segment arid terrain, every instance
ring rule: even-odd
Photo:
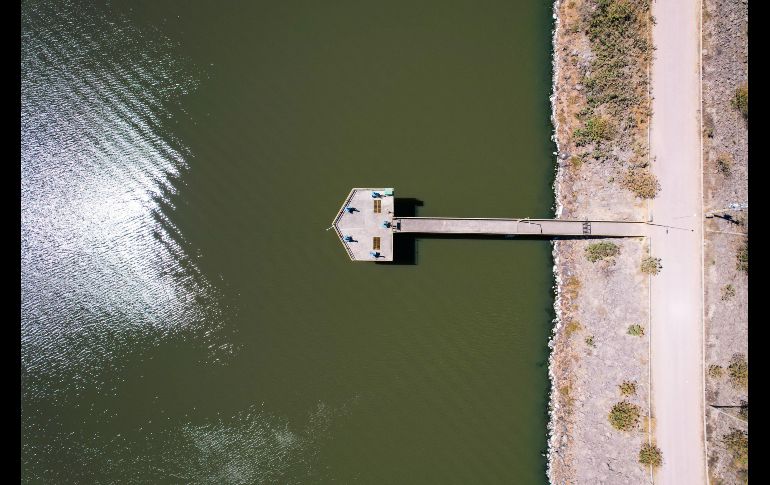
[[[746,248],[745,272],[740,267],[739,255],[747,241],[748,211],[721,211],[730,205],[748,203],[748,121],[734,100],[739,89],[747,86],[748,70],[748,6],[745,0],[703,0],[703,100],[704,210],[714,211],[715,217],[706,219],[704,236],[705,296],[706,425],[709,472],[712,484],[738,484],[747,482],[748,386],[748,264]]]

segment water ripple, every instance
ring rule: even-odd
[[[200,73],[171,53],[173,45],[159,34],[142,32],[127,22],[116,22],[83,5],[40,2],[26,5],[22,12],[21,207],[22,300],[21,353],[25,403],[69,392],[66,385],[48,386],[43,383],[54,381],[100,386],[103,371],[120,367],[123,355],[130,346],[149,347],[174,336],[196,335],[210,351],[209,359],[219,360],[232,350],[222,332],[225,316],[217,287],[204,277],[195,263],[197,254],[171,220],[178,182],[188,168],[189,150],[162,125],[180,110],[180,98],[196,89]]]

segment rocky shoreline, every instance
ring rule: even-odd
[[[550,342],[549,375],[551,382],[547,477],[551,483],[651,483],[651,470],[638,462],[641,443],[647,443],[654,425],[649,418],[649,336],[644,332],[649,322],[649,277],[641,273],[638,265],[649,249],[642,238],[615,240],[618,255],[591,262],[586,257],[586,250],[593,241],[578,238],[553,241],[556,322]],[[646,203],[626,181],[646,170],[649,109],[647,77],[648,56],[641,55],[636,65],[631,51],[628,70],[605,72],[597,62],[591,38],[608,20],[626,22],[631,35],[617,37],[617,42],[632,42],[644,50],[650,22],[648,1],[623,10],[630,4],[589,0],[554,0],[552,113],[553,139],[557,147],[557,165],[554,186],[556,217],[573,219],[592,218],[643,220],[647,217]],[[614,404],[625,401],[640,409],[639,422],[623,431],[614,428],[607,418]],[[629,97],[607,101],[601,97],[602,86],[611,91],[615,81],[631,85]],[[622,384],[630,385],[634,392],[623,392]],[[606,131],[594,129],[606,125],[612,128]]]

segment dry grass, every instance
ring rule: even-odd
[[[735,287],[732,284],[728,284],[721,288],[721,300],[726,301],[734,297],[736,293]]]
[[[732,106],[739,110],[745,119],[748,119],[748,87],[747,83],[745,83],[737,88],[731,101]]]
[[[627,170],[622,181],[622,186],[632,192],[638,197],[642,199],[651,199],[656,197],[660,190],[660,185],[655,175],[650,172],[648,168],[631,168]]]
[[[728,373],[731,382],[736,389],[747,389],[748,385],[748,364],[743,354],[735,354],[731,360],[731,362],[728,367]]]
[[[653,275],[657,275],[662,268],[661,259],[649,256],[642,260],[640,268],[643,273]]]
[[[586,258],[591,262],[595,262],[604,259],[613,257],[619,255],[620,249],[617,244],[607,241],[602,241],[604,242],[592,243],[586,247],[585,252]]]
[[[733,463],[736,468],[741,469],[748,469],[748,435],[743,431],[733,428],[729,434],[723,436],[723,442],[731,453],[733,457]]]
[[[570,409],[573,405],[575,400],[571,393],[572,389],[570,383],[559,388],[558,391],[562,399],[564,404]]]
[[[583,329],[580,323],[576,320],[571,320],[566,324],[565,329],[565,334],[568,338],[570,337],[575,333]]]
[[[662,465],[662,453],[660,449],[656,446],[654,444],[644,443],[641,448],[639,454],[639,463],[647,466],[658,467]]]
[[[619,389],[622,395],[626,396],[630,396],[636,394],[637,384],[633,381],[625,381],[619,385]]]
[[[608,416],[608,418],[612,426],[617,429],[623,431],[629,431],[637,427],[642,412],[638,406],[627,401],[622,401],[615,404],[612,408]]]
[[[719,174],[726,176],[730,176],[732,172],[732,168],[734,164],[734,160],[732,156],[727,152],[723,152],[717,157],[716,162],[716,169]]]
[[[570,300],[575,300],[578,296],[582,285],[579,279],[575,276],[571,276],[565,283],[563,287],[563,293],[565,297]]]

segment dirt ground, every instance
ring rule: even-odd
[[[709,473],[713,484],[734,484],[747,482],[742,466],[737,466],[732,455],[723,442],[723,437],[734,429],[748,432],[748,388],[735,383],[730,377],[729,366],[733,359],[748,358],[748,275],[737,268],[737,252],[744,243],[748,226],[748,210],[716,213],[731,215],[732,221],[717,217],[706,219],[704,263],[706,347],[706,412]],[[723,209],[734,203],[748,203],[748,123],[730,101],[738,87],[748,79],[747,36],[748,7],[746,0],[704,0],[703,25],[703,92],[704,206],[706,211]],[[720,170],[719,159],[727,160],[728,170]],[[721,366],[721,373],[712,366]]]

